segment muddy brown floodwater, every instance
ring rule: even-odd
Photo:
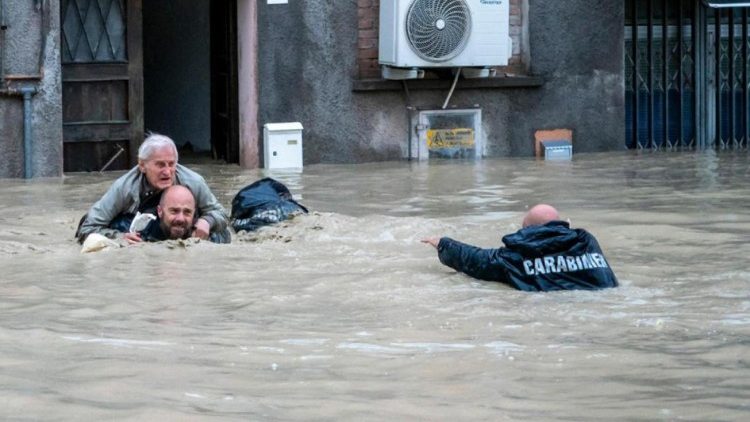
[[[656,420],[737,421],[750,419],[750,182],[750,160],[747,152],[578,154],[572,162],[555,163],[522,159],[489,159],[477,162],[393,163],[307,166],[302,173],[246,171],[233,166],[194,164],[227,208],[238,189],[268,174],[285,183],[313,213],[221,246],[202,242],[185,247],[158,243],[82,255],[72,237],[77,220],[119,174],[73,174],[57,180],[0,180],[0,420],[510,420]],[[502,234],[517,230],[524,210],[537,202],[552,202],[574,225],[595,233],[622,287],[598,292],[522,293],[499,284],[472,280],[439,264],[434,249],[419,243],[419,238],[440,233],[486,247],[499,245]]]

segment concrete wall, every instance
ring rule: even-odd
[[[211,150],[210,99],[210,0],[162,0],[162,1],[143,1],[144,85],[144,115],[146,131],[154,131],[170,136],[179,146],[189,142],[197,152]]]
[[[607,0],[595,2],[580,0],[561,2],[552,2],[541,0],[529,0],[530,69],[532,73],[544,76],[547,81],[542,88],[530,93],[523,101],[514,105],[516,136],[530,135],[537,128],[554,128],[563,127],[573,129],[575,150],[581,152],[625,149],[624,52],[624,3],[617,0]],[[515,152],[525,154],[531,147],[527,142]],[[532,119],[522,118],[526,110]]]
[[[59,1],[46,0],[38,3],[30,1],[4,1],[4,16],[8,27],[0,37],[0,52],[3,58],[4,74],[8,76],[5,86],[0,86],[0,151],[0,178],[24,177],[24,153],[23,142],[24,126],[22,97],[7,94],[11,90],[26,86],[36,87],[37,92],[32,98],[32,123],[31,176],[36,177],[53,177],[62,175],[62,120],[61,97],[60,30]]]
[[[403,92],[352,93],[352,83],[357,77],[358,3],[328,0],[312,2],[293,1],[288,4],[274,5],[259,2],[259,123],[290,121],[300,121],[304,127],[304,154],[306,163],[361,162],[404,158],[407,154],[408,122]],[[528,69],[547,80],[541,88],[517,88],[456,90],[450,104],[460,107],[477,104],[482,108],[484,133],[486,137],[486,154],[490,156],[531,156],[534,152],[533,135],[537,129],[571,128],[574,134],[574,147],[576,152],[624,149],[623,3],[618,0],[553,2],[542,0],[529,0],[525,20],[528,26]],[[411,90],[412,105],[439,108],[448,92]]]

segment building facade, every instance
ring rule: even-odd
[[[305,158],[311,162],[351,162],[400,159],[425,155],[424,151],[418,152],[420,111],[442,109],[451,86],[451,75],[438,75],[438,79],[406,81],[406,89],[398,81],[380,81],[377,60],[378,1],[361,0],[357,2],[293,2],[283,5],[260,4],[259,13],[259,121],[300,121],[305,128]],[[603,151],[624,148],[623,4],[619,1],[578,1],[552,2],[519,0],[510,3],[514,54],[508,68],[499,69],[500,77],[481,80],[459,80],[449,102],[449,108],[481,110],[481,153],[485,156],[528,156],[534,154],[534,133],[539,130],[566,128],[572,130],[575,151]]]
[[[62,99],[60,53],[60,19],[58,2],[35,2],[3,0],[0,4],[0,152],[4,158],[0,162],[0,177],[39,177],[60,176],[63,170],[62,125]]]
[[[183,150],[210,153],[213,157],[250,168],[263,166],[262,128],[265,123],[301,122],[305,164],[456,157],[534,156],[540,131],[568,134],[575,152],[710,145],[725,138],[746,144],[748,114],[747,77],[747,14],[745,9],[699,0],[571,0],[563,2],[536,0],[508,0],[512,50],[507,66],[493,68],[495,75],[488,78],[456,78],[456,69],[428,69],[424,78],[403,81],[383,79],[379,62],[381,0],[338,1],[172,0],[149,2],[141,0],[0,0],[0,148],[6,160],[0,161],[0,177],[49,177],[68,172],[124,169],[135,164],[137,148],[147,131],[169,134]],[[731,71],[729,94],[710,90],[709,67],[721,75]],[[717,123],[705,130],[686,130],[709,120]]]

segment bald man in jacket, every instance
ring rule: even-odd
[[[504,236],[502,240],[505,246],[497,249],[483,249],[457,241],[448,237],[429,237],[421,241],[436,247],[441,263],[477,279],[501,282],[517,289],[525,291],[593,290],[618,286],[618,282],[595,237],[584,229],[571,229],[568,222],[561,221],[557,210],[550,205],[538,204],[527,212],[523,220],[523,228],[515,233]]]

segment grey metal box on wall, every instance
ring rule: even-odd
[[[552,141],[542,141],[542,148],[543,146],[545,160],[572,160],[572,145],[569,141],[561,140],[554,140]]]

